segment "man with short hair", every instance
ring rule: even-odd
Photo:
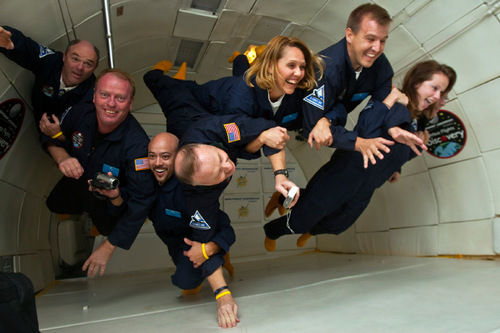
[[[176,136],[170,133],[160,133],[151,140],[148,149],[148,156],[150,168],[157,181],[156,192],[156,200],[149,215],[157,234],[167,246],[170,255],[176,267],[176,271],[172,276],[172,283],[183,290],[183,296],[198,292],[203,281],[207,279],[214,292],[217,304],[217,314],[220,327],[234,327],[239,321],[237,317],[238,307],[230,293],[222,273],[222,266],[227,267],[231,276],[233,271],[228,255],[229,247],[235,242],[235,234],[228,217],[225,213],[219,210],[218,224],[213,237],[202,243],[193,240],[193,230],[190,224],[191,217],[187,211],[182,185],[174,175],[174,166],[178,145],[178,140]]]
[[[17,30],[4,25],[0,30],[0,52],[19,65],[32,72],[36,76],[32,92],[32,106],[34,110],[34,116],[37,128],[43,115],[47,121],[47,133],[51,136],[58,134],[59,126],[50,124],[56,119],[62,122],[65,115],[75,104],[83,102],[91,102],[95,80],[94,72],[98,66],[99,56],[99,50],[89,42],[84,40],[75,40],[69,43],[64,53],[55,51],[34,41]]]
[[[369,94],[373,100],[383,101],[391,92],[393,72],[391,65],[383,53],[388,36],[389,28],[392,19],[385,9],[375,4],[366,3],[353,10],[348,19],[345,36],[342,40],[320,52],[324,57],[326,65],[323,78],[318,81],[318,88],[304,98],[304,132],[312,148],[315,140],[317,150],[322,145],[353,151],[358,151],[363,155],[364,167],[368,168],[368,161],[375,165],[375,155],[382,160],[383,156],[382,151],[387,153],[391,150],[387,146],[395,143],[382,137],[367,139],[359,137],[355,130],[349,131],[344,128],[347,120],[347,114],[354,110]],[[421,140],[413,134],[398,128],[391,128],[389,132],[394,140],[409,145],[416,154],[421,155],[416,146],[426,149]]]
[[[92,254],[82,266],[89,276],[94,276],[100,271],[100,276],[104,274],[105,268],[116,247],[129,249],[146,219],[154,198],[154,179],[148,170],[147,149],[149,138],[135,118],[130,113],[135,93],[135,83],[129,74],[117,69],[108,69],[101,72],[96,81],[93,103],[80,104],[74,107],[74,112],[69,112],[61,126],[61,131],[67,139],[66,144],[52,138],[46,145],[48,150],[64,176],[56,185],[47,199],[47,206],[53,212],[61,214],[79,214],[84,211],[88,212],[99,232],[108,237]],[[119,187],[112,189],[100,189],[89,185],[88,180],[94,177],[98,171],[119,179]]]

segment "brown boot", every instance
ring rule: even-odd
[[[297,239],[297,247],[302,247],[307,243],[308,239],[312,237],[312,235],[308,232],[303,234]]]
[[[239,55],[242,54],[238,51],[235,51],[229,59],[228,57],[228,62],[231,63],[233,63],[234,59]]]
[[[184,296],[195,295],[199,293],[201,289],[203,283],[201,283],[198,287],[191,289],[182,290],[182,295]]]
[[[184,80],[186,79],[187,63],[185,62],[183,62],[179,68],[177,72],[174,76],[173,78],[175,79]]]
[[[282,204],[279,201],[281,194],[280,192],[275,192],[267,204],[265,210],[265,216],[269,218],[277,207],[280,215],[284,214],[286,210]]]
[[[265,247],[267,251],[271,252],[275,251],[276,247],[276,240],[271,239],[266,236],[265,239]]]
[[[225,268],[228,272],[231,277],[234,275],[234,268],[230,261],[230,257],[229,252],[226,252],[226,253],[223,257],[225,261],[223,268]]]
[[[167,60],[163,60],[165,61],[161,61],[156,64],[155,65],[152,69],[153,70],[154,70],[158,69],[163,71],[165,75],[169,70],[170,72],[171,67],[173,66],[172,62],[171,62]]]

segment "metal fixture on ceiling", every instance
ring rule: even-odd
[[[114,68],[114,64],[113,45],[112,40],[111,25],[110,18],[109,1],[107,0],[103,0],[103,5],[104,15],[106,27],[106,39],[107,43],[108,53],[109,64],[110,68]]]

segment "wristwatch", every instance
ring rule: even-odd
[[[287,169],[280,169],[275,171],[274,172],[274,176],[277,177],[275,176],[281,174],[286,175],[284,176],[288,178],[289,174],[289,173]]]

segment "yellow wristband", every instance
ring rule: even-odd
[[[51,137],[53,139],[55,139],[62,135],[64,133],[61,131]]]
[[[231,294],[232,293],[228,290],[224,292],[218,294],[215,298],[217,300],[222,297],[226,295]]]
[[[209,258],[209,257],[206,252],[205,245],[205,243],[202,243],[202,252],[205,259],[208,260]]]

